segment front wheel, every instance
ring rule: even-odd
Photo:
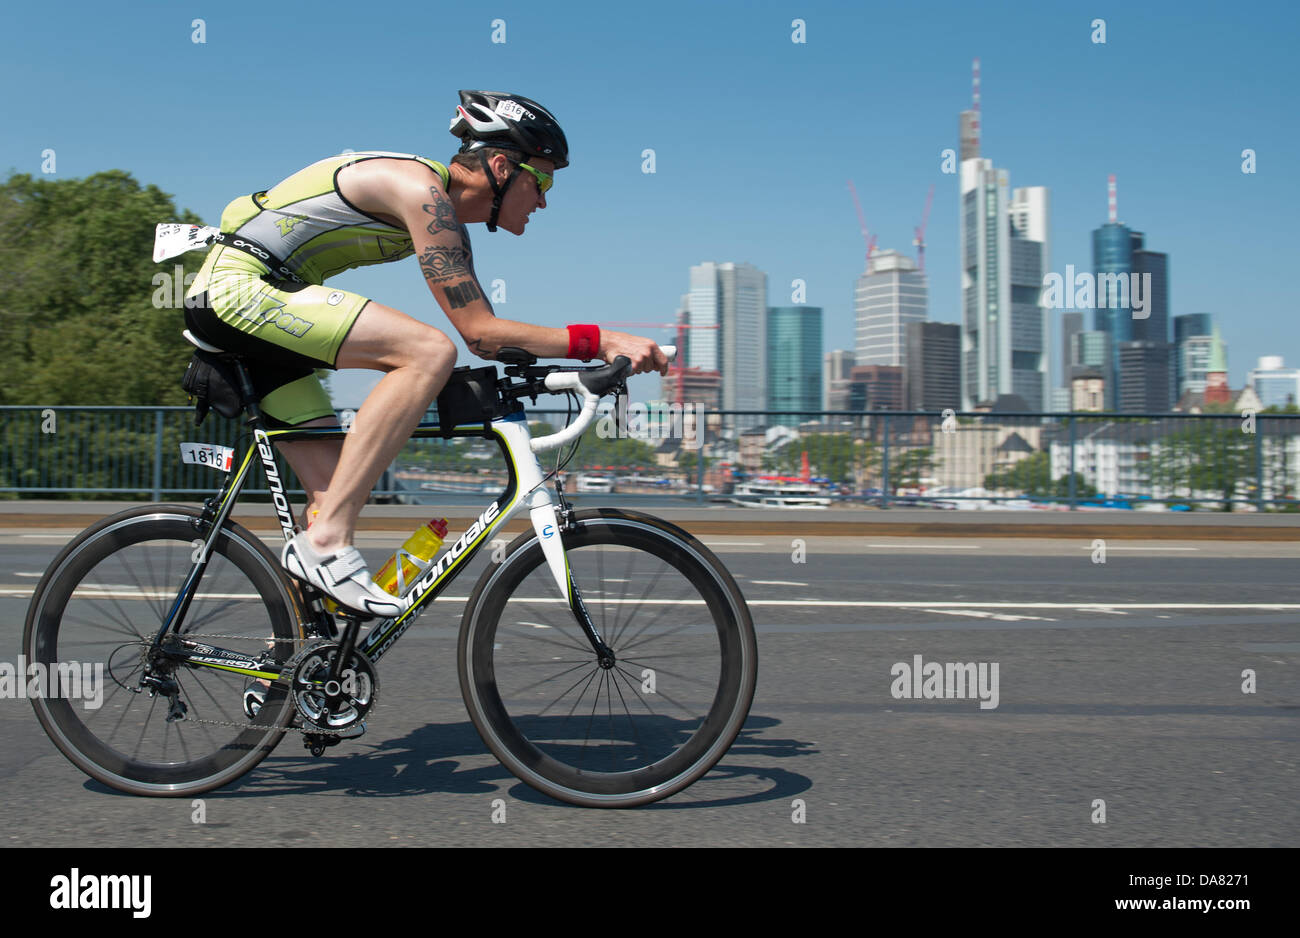
[[[258,764],[282,738],[293,711],[286,691],[273,684],[255,717],[245,716],[242,697],[249,678],[233,671],[192,665],[160,656],[153,643],[195,561],[199,535],[193,523],[200,513],[190,507],[161,505],[131,509],[100,522],[77,537],[57,557],[33,594],[22,643],[28,661],[48,676],[50,693],[33,698],[36,715],[58,749],[85,773],[118,790],[139,795],[186,796],[228,784]],[[180,630],[182,636],[238,653],[282,663],[300,646],[301,634],[295,597],[274,556],[250,532],[229,521],[217,539]],[[143,678],[157,677],[174,690],[170,695],[152,691]]]
[[[467,605],[461,628],[458,656],[461,689],[472,720],[494,755],[518,778],[558,800],[590,807],[631,807],[659,800],[685,788],[709,771],[726,752],[746,720],[756,685],[757,647],[750,613],[737,585],[715,556],[689,533],[650,516],[608,508],[576,512],[576,526],[563,535],[571,575],[598,631],[616,655],[612,667],[602,666],[556,583],[535,533],[518,537],[500,563],[484,572]]]

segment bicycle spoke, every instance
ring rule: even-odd
[[[186,574],[177,572],[191,556],[195,511],[161,506],[157,513],[131,509],[83,533],[50,586],[44,614],[29,619],[23,641],[30,654],[41,648],[52,666],[82,658],[104,662],[111,682],[94,712],[33,702],[59,748],[99,781],[135,794],[180,794],[210,790],[237,778],[262,759],[284,732],[273,724],[258,727],[270,745],[230,746],[248,724],[243,712],[240,676],[215,669],[193,669],[150,653],[156,629],[176,602]],[[218,537],[202,581],[192,598],[183,624],[188,635],[209,635],[227,649],[256,657],[284,642],[293,649],[299,640],[295,611],[286,603],[274,555],[235,525],[231,537]],[[159,692],[140,693],[146,668],[158,679],[175,681],[176,698]],[[185,717],[168,722],[175,703],[185,706]]]
[[[140,633],[133,631],[125,624],[113,623],[119,627],[114,630],[106,624],[68,615],[65,611],[63,621],[75,624],[80,624],[92,629],[101,629],[118,633],[146,643],[150,640]]]
[[[586,652],[591,650],[571,641],[563,641],[551,638],[534,632],[512,631],[510,637],[517,637],[531,641],[555,645],[570,651]],[[555,630],[561,635],[566,635],[562,630]]]
[[[581,678],[563,692],[553,701],[536,715],[542,716],[554,706],[560,702],[572,689],[582,683]],[[578,700],[574,702],[574,709],[585,694],[585,686],[583,692],[579,694]],[[595,671],[600,669],[594,669],[591,676],[586,679],[588,686],[595,675]],[[573,712],[571,708],[570,717]]]
[[[533,683],[517,689],[515,693],[521,695],[545,683],[559,679],[564,675],[583,667],[594,666],[591,661],[577,663],[574,667],[568,668]],[[546,662],[539,662],[538,665],[543,664]]]
[[[624,644],[620,650],[625,653],[641,646],[657,638],[665,638],[688,630],[694,627],[690,624],[682,625],[654,635],[649,636],[639,641],[632,642],[631,639],[638,638],[662,616],[660,616],[645,626],[629,639],[630,644]]]

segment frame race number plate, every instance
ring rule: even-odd
[[[227,472],[231,470],[234,452],[232,448],[211,444],[187,442],[181,442],[180,446],[183,463],[203,465]]]
[[[219,228],[180,223],[165,223],[156,226],[153,260],[159,262],[186,252],[207,247],[211,237],[219,232]]]

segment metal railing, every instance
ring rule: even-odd
[[[749,505],[854,504],[869,506],[1123,508],[1296,510],[1300,481],[1300,414],[1084,414],[867,411],[846,412],[732,411],[650,407],[617,428],[611,415],[597,422],[565,469],[569,494]],[[161,498],[176,495],[198,497],[216,490],[220,478],[208,468],[179,461],[180,442],[214,442],[240,449],[248,444],[248,429],[214,413],[196,430],[190,407],[24,406],[0,406],[0,497]],[[484,494],[499,491],[506,478],[495,444],[486,439],[411,440],[373,492],[380,500],[482,502]],[[528,418],[560,427],[565,410],[531,409]],[[254,496],[269,494],[258,477],[244,490]],[[286,486],[302,491],[291,471]]]

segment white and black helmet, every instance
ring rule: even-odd
[[[449,126],[450,132],[463,140],[459,152],[464,153],[487,147],[495,147],[519,151],[527,157],[543,158],[552,161],[557,169],[568,166],[568,147],[566,138],[554,115],[531,99],[518,95],[488,91],[460,90],[461,103]]]

